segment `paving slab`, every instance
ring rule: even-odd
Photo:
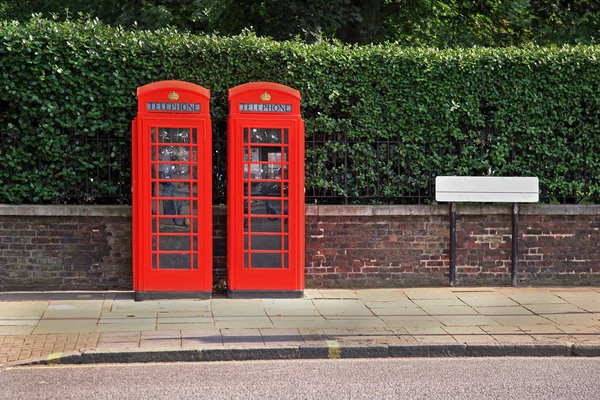
[[[441,315],[452,316],[476,315],[478,314],[476,310],[468,306],[462,305],[463,306],[458,305],[456,306],[452,305],[448,306],[444,305],[439,305],[435,306],[431,305],[429,306],[422,306],[423,310],[428,314],[434,316],[443,316]]]
[[[497,316],[520,315],[533,315],[534,313],[528,309],[522,306],[487,306],[485,307],[474,307],[475,311],[480,314],[490,316]]]
[[[550,314],[573,313],[582,313],[587,314],[587,311],[572,304],[568,303],[561,304],[530,304],[523,306],[532,312],[538,314]]]
[[[221,332],[223,344],[227,346],[236,345],[236,346],[251,345],[264,345],[263,337],[259,329],[222,329]]]
[[[274,328],[330,328],[331,324],[325,318],[320,316],[316,317],[292,316],[287,316],[283,317],[269,317],[272,323]]]
[[[144,316],[117,315],[113,314],[110,314],[107,316],[101,316],[98,320],[98,324],[121,324],[152,323],[156,323],[157,319],[156,314],[152,315]]]
[[[506,295],[516,302],[522,305],[539,304],[567,304],[567,302],[558,296],[548,292],[534,291],[530,291],[526,292],[513,292]]]
[[[256,329],[263,328],[274,328],[272,321],[266,317],[231,317],[215,316],[214,318],[216,329],[235,329],[252,328]]]
[[[21,325],[23,326],[0,326],[0,335],[28,335],[32,333],[35,327],[36,326],[25,325]]]
[[[282,301],[273,300],[269,299],[269,301],[263,300],[264,311],[269,316],[319,316],[321,315],[314,304],[312,302],[304,300],[293,300],[281,299]]]
[[[98,323],[92,331],[97,332],[126,332],[134,330],[140,331],[145,330],[156,329],[156,325],[155,321],[127,321],[123,323]]]
[[[324,299],[358,299],[359,297],[355,290],[351,290],[337,289],[333,289],[331,290],[321,291],[320,293]]]
[[[490,317],[481,315],[469,315],[463,315],[435,316],[436,319],[446,326],[465,326],[500,325],[497,321]]]
[[[357,299],[348,299],[344,300],[340,299],[314,299],[313,302],[320,314],[327,316],[372,316],[373,314],[364,304],[363,302]]]
[[[554,323],[548,319],[545,318],[538,315],[532,314],[534,315],[506,315],[508,316],[500,315],[497,316],[495,315],[489,317],[502,325],[507,326],[518,326],[541,325],[554,325]]]
[[[384,328],[388,327],[385,321],[373,316],[369,317],[341,317],[337,316],[335,317],[328,317],[327,320],[332,328],[339,328],[343,329],[350,328]]]
[[[48,320],[40,320],[40,321],[33,331],[33,334],[64,333],[94,332],[98,323],[97,319],[50,319]]]
[[[397,328],[420,327],[438,327],[442,324],[440,321],[432,317],[428,316],[382,316],[381,319],[391,328]]]
[[[486,292],[485,293],[479,292],[471,292],[467,293],[455,293],[458,298],[463,302],[468,305],[472,307],[499,307],[518,306],[518,303],[506,296],[501,293],[493,292],[492,293]]]
[[[13,302],[0,302],[0,318],[11,317],[30,317],[41,318],[47,308],[48,303],[26,304],[21,304]]]
[[[216,323],[212,322],[199,322],[197,323],[158,323],[156,326],[156,331],[169,330],[212,330],[216,328]]]
[[[25,317],[8,317],[4,318],[0,318],[0,326],[36,326],[39,321],[39,319],[29,319]]]
[[[354,291],[359,299],[363,300],[365,304],[370,301],[396,302],[400,302],[404,301],[409,302],[411,301],[403,290],[393,289],[358,289]]]
[[[221,333],[218,329],[208,330],[191,330],[185,329],[181,331],[182,345],[184,347],[198,347],[210,345],[222,345],[223,343]]]
[[[406,315],[427,315],[426,311],[412,303],[398,302],[374,302],[365,302],[365,304],[370,310],[372,314],[379,316],[391,316],[395,315],[399,316]]]
[[[302,336],[297,329],[282,329],[275,328],[271,329],[263,329],[259,330],[262,336],[265,345],[300,345],[305,343]]]
[[[404,292],[409,299],[413,300],[428,300],[451,299],[457,299],[456,295],[448,288],[413,288],[409,289],[403,289]]]
[[[35,301],[27,301],[23,293],[16,297],[0,295],[0,363],[21,362],[26,359],[83,362],[113,361],[200,360],[217,360],[316,357],[347,357],[430,356],[434,354],[472,356],[527,353],[534,354],[600,355],[600,311],[595,312],[600,295],[600,288],[413,288],[407,289],[307,290],[303,299],[249,299],[175,300],[134,302],[131,294],[91,294],[85,299],[72,295],[34,294]]]

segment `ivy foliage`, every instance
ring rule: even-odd
[[[302,93],[302,111],[306,126],[306,185],[308,201],[374,203],[415,203],[433,199],[433,179],[438,175],[539,176],[543,198],[573,203],[585,199],[600,201],[600,46],[450,49],[404,48],[395,44],[356,46],[322,42],[311,45],[296,41],[278,42],[245,33],[237,36],[191,35],[168,29],[154,31],[128,31],[103,25],[96,20],[52,21],[36,17],[26,23],[0,22],[0,203],[121,203],[130,201],[131,121],[136,114],[136,88],[158,80],[174,79],[192,82],[210,89],[215,147],[214,202],[222,202],[226,193],[225,148],[228,88],[252,81],[273,81],[296,88]]]

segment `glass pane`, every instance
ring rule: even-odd
[[[251,188],[250,195],[256,197],[265,196],[266,194],[266,185],[265,183],[257,182],[252,182],[251,184]],[[247,183],[245,183],[245,194],[247,190]]]
[[[282,257],[281,253],[277,252],[278,253],[251,253],[251,268],[282,268]]]
[[[190,269],[190,258],[189,254],[159,254],[160,269]]]
[[[251,250],[282,250],[282,237],[279,235],[270,235],[266,236],[258,235],[253,235],[251,238]]]
[[[159,233],[190,233],[190,228],[185,218],[160,218],[159,223]]]
[[[190,249],[190,240],[189,236],[160,236],[159,239],[159,251],[183,251],[188,252]]]
[[[181,215],[189,215],[189,201],[183,200],[159,200],[159,215],[172,215],[176,216]]]
[[[195,144],[197,143],[197,130],[198,129],[194,128],[192,130],[192,143]]]
[[[152,251],[156,251],[157,250],[156,245],[157,245],[157,241],[156,236],[153,236],[152,239]]]
[[[281,143],[281,128],[252,128],[250,134],[250,143],[272,144],[270,143],[277,144]]]
[[[158,163],[158,179],[166,179],[185,180],[190,179],[190,166],[186,164],[176,164]]]
[[[288,253],[285,253],[284,256],[284,266],[282,267],[287,268],[288,268],[289,264],[289,260]]]
[[[284,129],[284,139],[283,143],[286,144],[288,144],[288,129]]]
[[[156,128],[151,128],[151,143],[156,143]]]
[[[159,157],[159,161],[184,161],[182,162],[190,161],[189,154],[191,149],[187,146],[158,146]]]
[[[264,203],[266,203],[262,200],[253,200],[251,201],[250,202],[250,208],[248,209],[248,213],[251,214],[259,214],[263,215],[266,214],[265,206]]]
[[[273,219],[267,218],[256,218],[252,217],[251,220],[251,231],[254,232],[278,232],[278,233],[282,232],[282,226],[281,228],[282,223],[280,218]]]
[[[249,248],[249,239],[248,235],[244,235],[244,250],[248,250]]]
[[[190,128],[159,128],[158,139],[159,143],[190,143]]]
[[[178,215],[187,216],[191,216],[190,201],[186,201],[176,200],[175,202],[177,207],[179,207],[178,214]]]
[[[274,216],[284,215],[288,215],[288,201],[282,201],[278,199],[269,200],[265,201],[265,206],[267,214],[272,215],[271,220],[278,218]]]
[[[280,180],[282,179],[283,169],[283,165],[281,164],[268,164],[267,167],[267,179]],[[277,153],[278,156],[282,155],[279,153]]]
[[[198,239],[195,235],[193,238],[192,236],[192,241],[193,249],[191,250],[195,251],[198,251]]]
[[[244,128],[243,131],[243,143],[248,143],[248,128]]]
[[[284,247],[283,250],[288,251],[289,249],[288,245],[289,245],[288,241],[289,243],[289,238],[286,234],[286,236],[283,236]]]
[[[193,264],[193,269],[198,269],[198,256],[197,254],[193,254],[192,256]]]
[[[157,253],[156,255],[155,253],[151,255],[152,263],[152,269],[156,269],[157,267]]]
[[[282,192],[282,187],[281,183],[263,183],[262,193],[264,193],[263,196],[276,197],[282,197],[282,195],[287,198],[287,183],[284,183],[284,189]]]
[[[248,253],[244,253],[244,268],[248,268],[249,266],[249,255]]]

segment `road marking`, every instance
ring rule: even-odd
[[[333,359],[337,359],[341,358],[341,349],[337,341],[338,340],[326,340],[326,342],[328,346],[328,358]]]
[[[60,352],[55,352],[57,353],[53,353],[48,356],[47,361],[49,365],[54,364],[60,364],[60,360],[62,353]]]

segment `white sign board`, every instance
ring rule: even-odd
[[[441,202],[495,202],[518,203],[531,203],[539,201],[539,181],[537,177],[471,177],[449,176],[438,176],[436,179],[436,201]]]

